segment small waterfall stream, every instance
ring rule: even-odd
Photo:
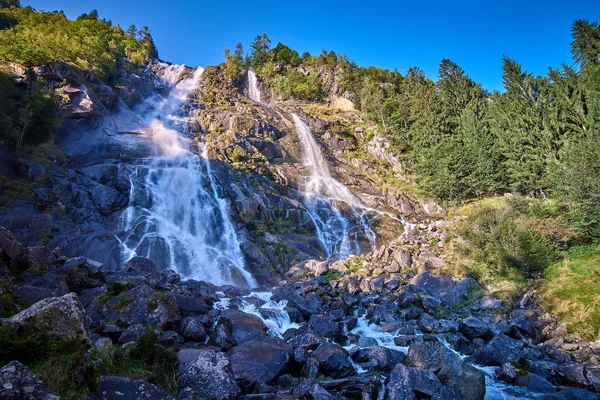
[[[165,68],[161,78],[171,89],[166,98],[157,94],[143,103],[139,109],[143,116],[143,123],[140,129],[151,142],[156,154],[150,157],[138,160],[131,167],[131,190],[130,205],[120,218],[121,230],[126,233],[122,241],[124,259],[129,259],[137,255],[150,258],[160,267],[171,267],[185,278],[203,280],[219,285],[230,284],[247,287],[257,286],[255,280],[245,267],[244,259],[229,211],[228,202],[218,195],[218,190],[205,149],[197,145],[188,137],[188,120],[194,112],[193,108],[187,110],[189,97],[198,84],[203,72],[201,68],[194,70],[191,76],[179,81],[185,69],[184,65]]]
[[[256,102],[261,103],[261,95],[260,91],[258,87],[258,80],[256,75],[254,71],[249,70],[248,73],[248,89],[249,97]]]
[[[332,177],[326,161],[318,144],[308,126],[298,115],[292,114],[297,133],[300,139],[304,167],[308,168],[309,174],[304,185],[306,207],[315,225],[318,236],[327,254],[328,258],[335,257],[343,259],[351,255],[360,253],[359,243],[360,235],[364,235],[374,250],[376,246],[376,236],[370,226],[366,207],[351,191],[348,187]],[[353,223],[345,216],[338,203],[339,201],[349,207],[349,211],[358,223]]]

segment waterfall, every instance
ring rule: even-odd
[[[203,146],[197,146],[189,136],[188,125],[195,111],[189,104],[190,96],[200,80],[203,70],[199,68],[177,83],[186,69],[183,65],[164,68],[161,78],[162,83],[172,89],[166,97],[155,95],[138,107],[144,121],[140,129],[144,138],[149,140],[155,152],[151,157],[140,159],[131,166],[131,190],[130,203],[120,220],[121,230],[125,233],[122,239],[123,257],[127,260],[137,255],[150,258],[161,268],[168,267],[174,269],[185,278],[207,281],[218,285],[231,284],[248,287],[256,286],[255,280],[246,269],[238,238],[230,215],[228,202],[219,195],[219,189],[212,174],[211,165]]]
[[[260,103],[261,101],[261,94],[257,84],[258,80],[256,75],[253,71],[249,70],[248,73],[248,83],[249,97],[256,102]]]
[[[306,207],[315,225],[318,237],[329,258],[335,256],[343,259],[353,254],[359,254],[360,250],[358,244],[359,234],[361,230],[374,250],[376,246],[376,236],[372,229],[370,228],[365,205],[352,193],[350,189],[332,177],[329,168],[320,148],[308,126],[296,114],[292,114],[297,133],[301,143],[303,165],[309,169],[309,175],[304,185]],[[358,224],[353,224],[343,213],[335,202],[342,202],[349,206],[351,214],[358,220]]]

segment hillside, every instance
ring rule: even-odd
[[[92,11],[71,21],[61,12],[46,13],[0,0],[0,399],[78,398],[221,399],[370,399],[543,399],[599,398],[600,388],[600,145],[600,29],[596,23],[575,20],[572,28],[574,67],[550,68],[547,76],[535,76],[523,70],[516,60],[505,58],[502,68],[504,91],[489,93],[452,61],[443,59],[435,82],[414,66],[406,74],[374,67],[362,67],[334,51],[302,55],[282,43],[272,46],[267,35],[256,36],[247,53],[239,43],[220,65],[192,68],[160,60],[148,27],[123,29]]]

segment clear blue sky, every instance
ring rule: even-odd
[[[501,89],[500,67],[502,54],[515,58],[528,70],[538,74],[545,74],[548,66],[558,66],[563,62],[571,63],[569,44],[571,22],[576,19],[600,20],[600,0],[528,1],[524,0],[414,1],[391,1],[385,0],[307,1],[266,0],[258,1],[220,0],[21,0],[22,4],[46,11],[64,10],[70,19],[96,8],[102,18],[110,19],[126,29],[132,23],[139,27],[146,25],[150,27],[162,59],[176,63],[205,66],[222,62],[224,47],[235,48],[236,42],[242,42],[247,50],[250,41],[258,34],[267,33],[274,44],[280,41],[301,52],[320,53],[322,47],[346,55],[362,66],[372,65],[399,70],[402,74],[412,65],[420,66],[429,77],[436,79],[438,66],[441,58],[450,58],[466,70],[469,75],[488,89]]]

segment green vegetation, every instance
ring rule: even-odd
[[[123,348],[111,344],[106,347],[91,351],[85,345],[71,340],[53,341],[17,338],[9,328],[0,328],[0,364],[4,365],[13,360],[17,360],[31,368],[33,373],[50,389],[66,399],[84,398],[96,389],[101,376],[106,375],[122,376],[146,380],[161,387],[169,393],[175,396],[177,392],[176,372],[177,368],[177,358],[174,350],[157,345],[155,336],[151,334],[144,335],[134,345]]]
[[[59,59],[70,62],[82,68],[96,73],[103,77],[110,78],[112,73],[117,73],[115,68],[125,62],[141,65],[145,64],[152,58],[158,58],[158,53],[152,37],[147,27],[138,30],[132,25],[127,31],[105,19],[100,20],[96,10],[82,15],[73,21],[68,19],[63,12],[38,12],[30,7],[13,7],[0,9],[0,14],[4,29],[0,30],[0,60],[12,61],[31,67]]]
[[[557,244],[551,242],[547,236],[529,226],[529,221],[537,218],[529,212],[529,200],[523,199],[526,204],[525,208],[516,206],[509,200],[500,199],[496,201],[481,205],[462,223],[458,232],[468,245],[463,250],[465,255],[475,263],[468,268],[468,274],[477,279],[484,282],[496,282],[500,280],[510,280],[520,282],[535,272],[539,272],[553,263],[558,257]]]
[[[56,106],[51,94],[43,91],[42,85],[36,82],[28,86],[19,86],[14,78],[0,68],[0,141],[12,145],[18,149],[24,145],[41,143],[50,139],[54,130],[58,125],[59,121],[56,115]]]
[[[600,340],[600,245],[590,245],[573,247],[567,251],[564,259],[546,268],[544,272],[545,279],[540,289],[542,303],[551,312],[566,322],[570,331],[580,333],[583,338],[590,341]]]
[[[329,270],[328,272],[321,276],[323,278],[328,281],[335,280],[339,280],[341,277],[341,273],[338,271],[333,270]]]

